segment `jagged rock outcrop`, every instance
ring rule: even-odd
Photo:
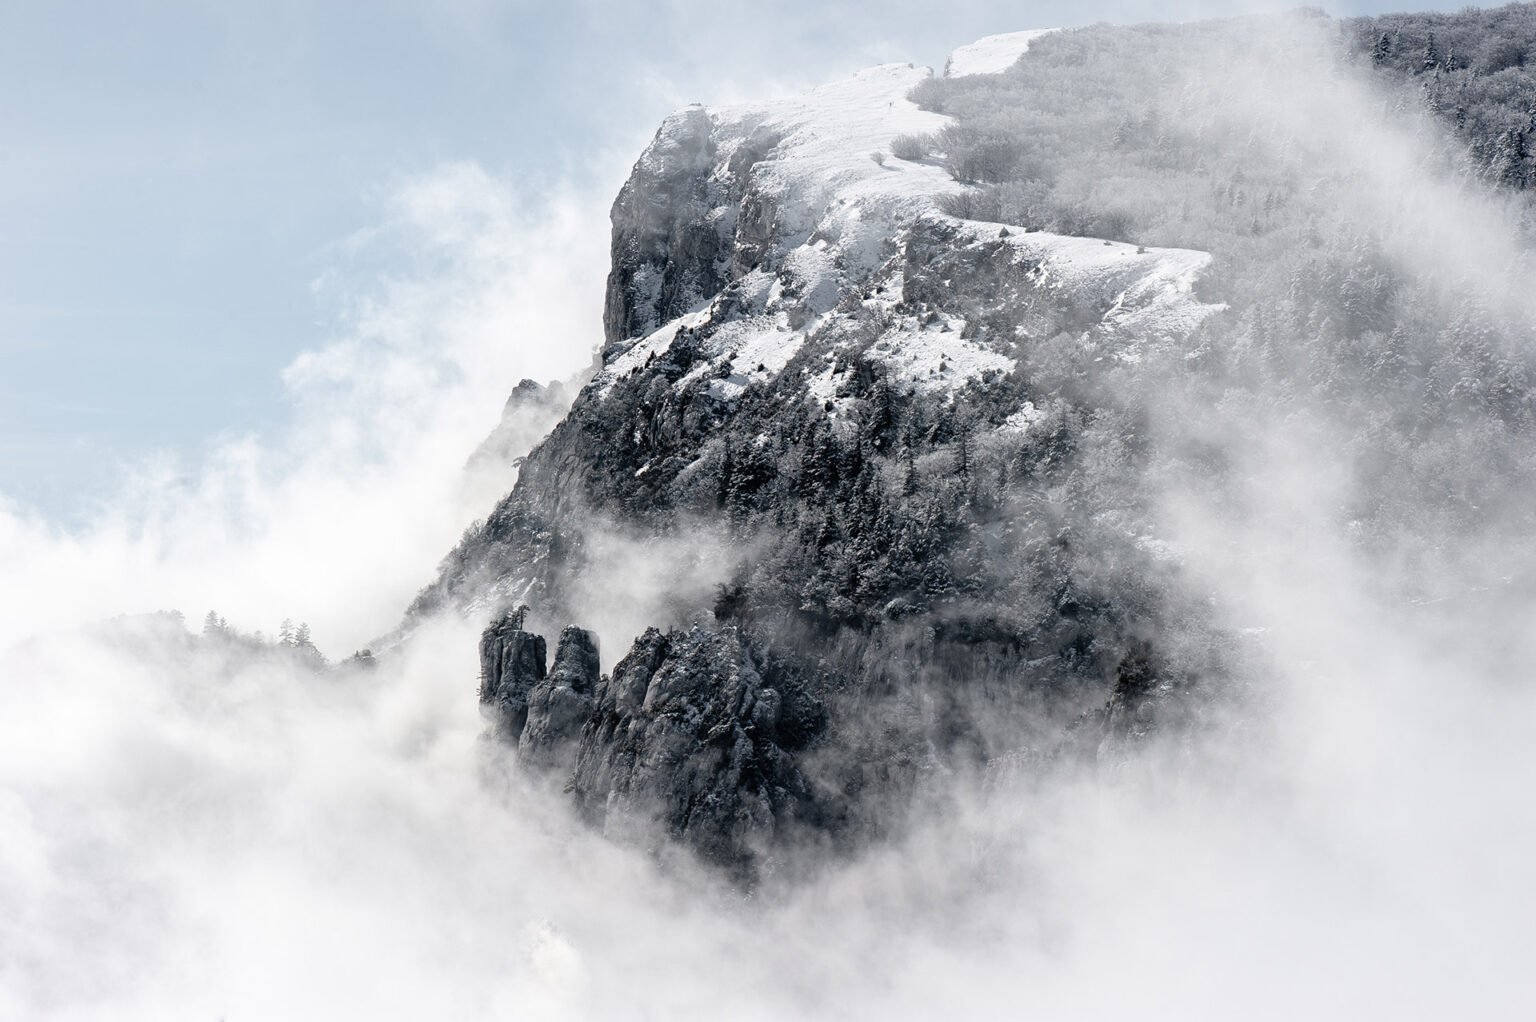
[[[581,628],[567,627],[562,633],[554,664],[545,676],[535,654],[543,651],[543,640],[522,630],[523,610],[489,627],[482,643],[483,697],[501,734],[515,746],[520,763],[549,774],[571,792],[583,816],[612,835],[673,838],[710,861],[750,880],[766,855],[798,828],[825,823],[823,802],[796,764],[793,753],[806,747],[822,727],[821,707],[789,678],[772,679],[773,669],[759,659],[736,629],[693,628],[681,633],[648,629],[608,676],[601,676],[595,636]],[[524,728],[511,736],[517,714],[486,692],[525,693]]]
[[[538,439],[548,433],[569,406],[570,396],[563,385],[557,382],[542,384],[530,379],[522,379],[507,398],[499,422],[468,459],[465,470],[472,476],[490,469],[516,464]]]
[[[527,608],[520,608],[503,616],[482,634],[480,646],[481,678],[479,702],[490,719],[495,734],[505,740],[517,741],[522,734],[528,718],[530,693],[546,676],[546,645],[543,637],[523,631]]]
[[[592,632],[573,626],[562,630],[552,666],[547,666],[547,645],[543,636],[524,630],[529,609],[521,607],[502,616],[482,633],[480,648],[481,675],[480,702],[496,736],[516,746],[520,759],[536,767],[554,769],[573,763],[577,738],[592,711],[600,677],[600,663],[597,639]]]
[[[643,830],[654,823],[708,859],[741,870],[750,869],[759,857],[798,825],[818,815],[819,802],[789,751],[804,747],[816,731],[815,710],[798,691],[787,695],[773,685],[736,629],[695,629],[666,636],[653,628],[640,638],[600,693],[597,708],[584,728],[573,787],[584,814],[613,834]]]
[[[519,757],[527,762],[548,769],[567,768],[574,759],[576,740],[591,714],[600,678],[600,661],[596,635],[589,631],[571,625],[561,632],[554,662],[547,676],[538,682],[529,693],[526,725],[518,741]]]

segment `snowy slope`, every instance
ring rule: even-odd
[[[942,212],[938,200],[967,187],[954,181],[936,157],[911,162],[893,157],[889,144],[897,135],[934,133],[949,124],[949,118],[917,108],[906,96],[933,72],[903,63],[873,67],[791,99],[708,110],[717,179],[733,174],[734,157],[765,134],[777,140],[766,156],[751,163],[740,209],[771,210],[772,240],[770,256],[729,283],[730,295],[716,295],[646,335],[623,342],[593,384],[603,391],[665,355],[683,330],[700,341],[705,356],[677,383],[680,388],[709,377],[712,396],[730,401],[752,383],[776,376],[818,331],[826,337],[851,300],[878,288],[885,297],[874,303],[894,309],[902,280],[892,267],[908,228],[920,221],[942,221],[958,228],[957,244],[997,238],[1003,225],[958,221]],[[1015,230],[1009,242],[1016,261],[1032,265],[1039,286],[1072,301],[1109,308],[1105,328],[1148,338],[1184,334],[1214,309],[1193,298],[1193,281],[1210,261],[1207,254]],[[1006,353],[963,341],[964,321],[917,324],[898,318],[870,355],[886,362],[893,375],[926,389],[949,389],[1015,364]],[[1042,31],[989,37],[954,52],[949,74],[987,73],[1010,65]],[[720,208],[705,216],[722,230],[741,230],[738,209]],[[830,399],[838,383],[823,372],[808,384],[819,399]],[[682,145],[664,129],[652,149]],[[724,247],[741,251],[741,238],[724,237]],[[683,132],[689,124],[680,114],[667,122]]]
[[[952,52],[947,62],[945,72],[946,77],[960,77],[970,75],[999,73],[1008,69],[1024,54],[1035,39],[1058,30],[1054,29],[1038,29],[987,36]]]
[[[897,135],[931,133],[945,126],[949,118],[919,109],[906,95],[932,72],[906,63],[869,67],[842,81],[818,87],[801,96],[765,104],[737,105],[710,112],[723,164],[756,133],[770,131],[782,136],[770,157],[752,166],[752,198],[772,205],[784,248],[778,274],[745,281],[744,290],[764,314],[715,333],[711,339],[716,351],[731,351],[740,368],[717,389],[725,397],[755,376],[778,371],[798,349],[810,329],[789,330],[786,325],[791,304],[813,315],[829,311],[840,298],[842,279],[870,274],[885,259],[885,246],[906,222],[936,211],[935,198],[962,189],[937,162],[907,162],[891,157],[888,144]],[[628,375],[667,351],[680,328],[700,329],[710,323],[710,311],[704,308],[666,324],[628,348],[599,374],[599,386]]]

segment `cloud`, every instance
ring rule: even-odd
[[[343,654],[388,629],[458,535],[515,477],[511,464],[492,467],[493,478],[465,480],[464,462],[497,423],[502,404],[519,378],[564,379],[588,365],[601,337],[600,309],[606,252],[606,193],[558,189],[535,200],[472,164],[458,163],[403,183],[386,197],[382,226],[334,248],[334,267],[318,285],[323,297],[338,304],[336,339],[295,359],[282,376],[294,413],[280,431],[217,438],[195,465],[152,456],[129,470],[124,488],[82,529],[69,531],[0,504],[0,563],[11,582],[0,589],[0,643],[45,627],[118,613],[177,608],[195,616],[212,607],[242,628],[271,630],[285,617],[310,621],[321,646]]]

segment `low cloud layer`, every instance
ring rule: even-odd
[[[153,458],[129,470],[122,491],[80,530],[68,531],[0,504],[0,562],[8,578],[27,582],[0,587],[0,642],[107,614],[177,608],[196,620],[213,608],[243,630],[273,632],[284,618],[310,621],[321,648],[342,656],[390,628],[446,550],[516,477],[512,465],[487,466],[482,477],[465,478],[465,461],[497,423],[503,402],[519,379],[564,380],[588,365],[601,336],[601,292],[606,256],[606,195],[560,192],[535,200],[470,164],[455,164],[401,186],[385,202],[382,226],[336,247],[333,271],[316,283],[326,302],[340,307],[335,341],[298,357],[282,375],[294,409],[291,422],[274,435],[231,436],[213,440],[196,465]],[[405,266],[385,277],[377,266]]]
[[[1300,621],[1275,617],[1281,678],[1266,716],[1221,722],[1216,742],[1151,747],[1091,773],[999,774],[984,789],[936,776],[933,801],[907,839],[831,869],[808,887],[744,901],[685,869],[659,872],[646,856],[579,827],[558,798],[521,778],[478,736],[473,627],[441,622],[418,634],[406,657],[360,675],[319,677],[285,662],[234,662],[185,650],[166,623],[131,622],[84,640],[35,643],[7,655],[7,669],[47,685],[4,687],[0,841],[0,1015],[22,1018],[645,1018],[713,1011],[735,1018],[884,1016],[1084,1019],[1190,1017],[1522,1018],[1523,930],[1536,901],[1525,864],[1536,830],[1522,786],[1536,764],[1524,737],[1533,699],[1437,641],[1403,643],[1402,622],[1354,617],[1341,629],[1328,602]],[[1335,590],[1355,615],[1363,604]]]

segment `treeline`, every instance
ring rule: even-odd
[[[249,654],[281,654],[293,658],[311,668],[324,668],[333,666],[314,642],[310,626],[305,622],[296,623],[291,619],[284,619],[272,637],[259,630],[247,633],[234,626],[214,610],[210,610],[205,616],[199,638],[206,644],[221,648],[242,650]],[[343,667],[370,666],[375,661],[371,649],[364,648],[355,652],[334,666]]]
[[[1351,52],[1374,68],[1416,86],[1424,103],[1456,132],[1476,173],[1494,183],[1522,191],[1536,184],[1536,73],[1536,8],[1529,4],[1512,4],[1494,9],[1467,8],[1458,13],[1393,14],[1349,19],[1344,23]]]

